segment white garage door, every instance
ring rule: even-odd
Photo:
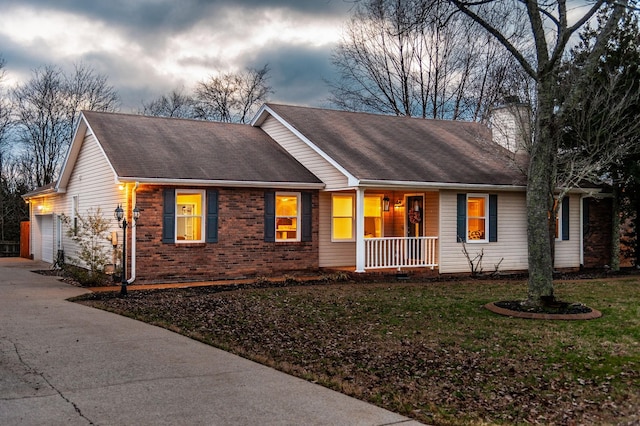
[[[54,245],[54,238],[53,215],[42,215],[44,216],[39,216],[40,220],[40,226],[42,243],[41,248],[41,258],[43,261],[53,263],[54,255],[53,257]]]

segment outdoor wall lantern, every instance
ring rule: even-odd
[[[390,206],[390,198],[385,195],[383,199],[383,211],[385,212],[389,212]]]
[[[114,216],[118,222],[118,226],[123,229],[123,239],[122,260],[121,283],[121,296],[127,295],[126,263],[126,243],[127,239],[126,235],[126,231],[129,224],[126,219],[124,210],[119,203],[114,212]],[[135,224],[139,217],[140,213],[139,209],[135,207],[132,212],[134,222],[130,225],[135,228]]]

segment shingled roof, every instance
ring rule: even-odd
[[[82,111],[86,120],[119,178],[216,181],[317,184],[319,188],[322,182],[260,129],[249,125],[112,113]]]
[[[275,104],[266,104],[266,110],[278,116],[360,181],[380,181],[499,185],[525,185],[525,177],[509,162],[510,153],[492,141],[490,128],[478,123],[391,116]]]

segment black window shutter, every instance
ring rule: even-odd
[[[583,235],[587,235],[589,233],[590,229],[589,215],[590,199],[588,198],[584,198],[583,201]]]
[[[206,232],[206,243],[214,243],[218,242],[218,190],[207,190],[206,194],[207,200]]]
[[[173,189],[164,189],[163,196],[163,220],[162,243],[175,243],[175,237],[175,190]]]
[[[497,211],[498,207],[497,198],[499,197],[495,194],[490,194],[489,197],[489,242],[498,242],[498,221],[497,219],[498,215]]]
[[[561,217],[562,223],[561,229],[562,233],[562,240],[569,240],[569,196],[565,196],[562,201]]]
[[[466,194],[457,194],[457,242],[466,242],[466,213],[467,205]]]
[[[264,220],[264,240],[267,242],[275,242],[275,192],[270,191],[266,191],[264,195],[265,199]]]
[[[312,192],[301,192],[302,208],[302,215],[301,238],[301,242],[308,242],[312,241]]]

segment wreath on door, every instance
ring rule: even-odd
[[[420,223],[421,221],[421,216],[420,211],[412,210],[409,213],[409,219],[410,223],[415,224]]]

